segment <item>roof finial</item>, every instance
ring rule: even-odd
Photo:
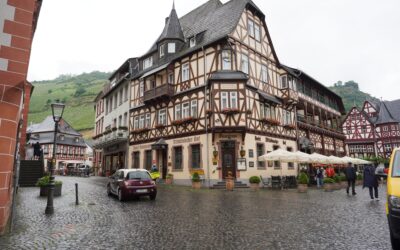
[[[173,0],[173,4],[172,9],[175,9],[175,0]]]

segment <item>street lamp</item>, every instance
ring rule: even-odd
[[[53,200],[54,189],[55,185],[53,173],[55,164],[56,164],[56,143],[58,127],[58,123],[59,123],[62,117],[65,105],[61,103],[54,103],[52,104],[51,104],[53,119],[55,123],[54,132],[54,138],[53,147],[52,158],[50,166],[50,178],[48,195],[47,204],[45,212],[45,214],[52,214],[54,213]]]

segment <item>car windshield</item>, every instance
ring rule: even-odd
[[[400,151],[397,151],[395,155],[393,160],[392,173],[392,177],[400,177]]]
[[[127,176],[127,179],[151,179],[151,177],[147,172],[141,171],[136,171],[132,172],[129,172]]]

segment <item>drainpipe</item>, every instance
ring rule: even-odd
[[[205,112],[207,108],[207,89],[206,70],[206,53],[204,49],[204,46],[202,46],[202,49],[204,58],[203,62],[204,66],[204,104],[205,120],[206,138],[206,156],[207,172],[207,176],[208,186],[210,189],[210,182],[211,184],[210,175],[209,156],[209,145],[208,128],[208,124],[207,120],[208,120],[206,112]]]

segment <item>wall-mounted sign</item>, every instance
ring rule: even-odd
[[[253,158],[254,156],[254,150],[253,149],[249,149],[248,156],[249,154],[249,158]]]
[[[278,140],[274,140],[270,138],[266,137],[265,140],[266,142],[270,142],[276,144],[278,144]]]
[[[237,163],[237,170],[240,171],[246,171],[247,169],[246,163],[246,159],[244,158],[238,158]]]
[[[255,136],[255,141],[261,141],[261,137],[257,136]]]
[[[253,161],[249,161],[249,168],[253,168],[254,166],[254,162]]]

